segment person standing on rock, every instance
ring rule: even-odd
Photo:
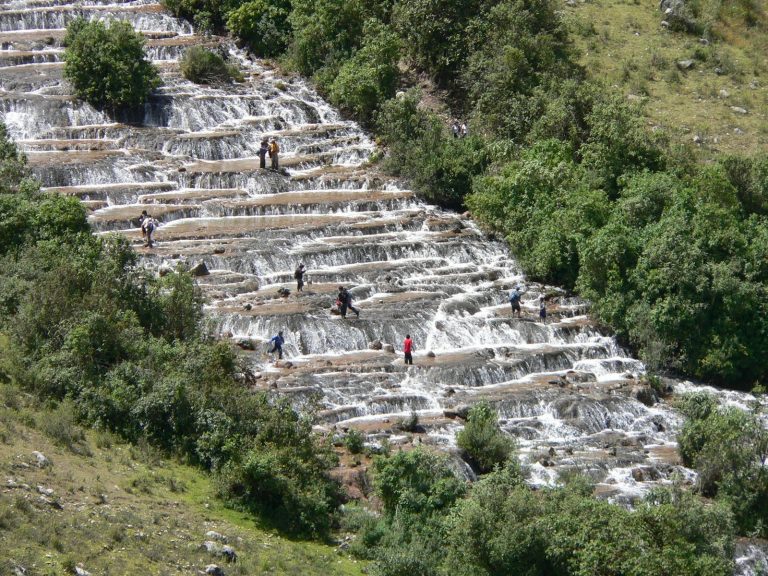
[[[412,357],[413,343],[410,335],[408,334],[405,339],[403,343],[404,357],[404,363],[407,365],[412,365],[413,361]]]
[[[140,217],[142,235],[145,239],[144,246],[149,248],[153,248],[152,234],[158,226],[158,222],[154,218],[147,214],[145,209]]]
[[[509,300],[512,310],[512,316],[514,317],[515,313],[517,313],[517,317],[520,318],[521,312],[521,298],[522,294],[519,285],[509,292]]]
[[[352,298],[351,294],[347,289],[342,286],[339,286],[338,300],[340,303],[340,314],[342,319],[346,318],[346,314],[348,309],[354,312],[358,318],[360,314],[359,310],[352,306]]]
[[[275,171],[279,169],[279,164],[278,160],[280,149],[278,144],[275,138],[272,138],[270,142],[268,151],[271,159],[271,168]]]
[[[539,317],[541,322],[546,323],[547,315],[547,310],[544,295],[541,295],[539,301]]]
[[[260,169],[266,169],[266,157],[269,151],[269,144],[266,138],[261,141],[260,148],[258,152],[260,163]]]
[[[304,279],[304,275],[306,271],[304,264],[301,262],[294,272],[294,277],[297,282],[297,291],[299,292],[303,291]]]
[[[271,345],[268,351],[269,354],[278,353],[278,360],[281,360],[283,358],[283,354],[282,347],[285,341],[284,342],[283,332],[279,331],[277,335],[273,337],[270,341]]]

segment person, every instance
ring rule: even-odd
[[[468,128],[466,122],[463,122],[461,126],[461,137],[464,138],[468,136]]]
[[[543,295],[541,295],[539,299],[539,317],[542,322],[546,324],[547,312],[546,303]]]
[[[269,155],[271,159],[271,168],[274,170],[278,170],[278,158],[280,149],[278,144],[275,138],[272,138],[268,149]]]
[[[354,312],[358,318],[360,314],[359,310],[352,306],[352,298],[351,294],[347,289],[342,286],[339,286],[338,300],[340,303],[340,314],[342,319],[346,318],[346,314],[348,309]]]
[[[405,339],[403,344],[404,356],[404,363],[408,365],[412,365],[413,363],[412,355],[413,343],[410,335],[408,334]]]
[[[152,249],[153,245],[152,235],[154,231],[159,225],[157,221],[144,210],[140,218],[142,234],[145,240],[144,246]]]
[[[454,120],[452,126],[452,131],[454,139],[459,137],[460,128],[459,124],[457,120]]]
[[[283,357],[283,353],[282,348],[284,341],[283,332],[279,331],[277,335],[273,337],[270,341],[271,346],[268,352],[269,354],[278,353],[278,360],[281,360]]]
[[[304,275],[306,271],[303,263],[300,263],[296,269],[294,273],[294,277],[297,282],[297,291],[303,291],[304,279]]]
[[[266,156],[269,150],[269,145],[267,139],[262,139],[258,153],[260,161],[260,169],[266,169]]]
[[[510,291],[509,297],[509,301],[511,305],[512,310],[512,314],[513,318],[516,312],[519,319],[521,313],[521,305],[520,307],[522,293],[521,293],[519,285],[514,288],[516,289]]]

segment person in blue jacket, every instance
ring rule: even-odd
[[[277,335],[273,337],[270,341],[271,347],[268,353],[272,354],[276,352],[278,353],[278,358],[279,360],[283,358],[283,354],[282,347],[285,341],[283,336],[283,332],[279,331]]]

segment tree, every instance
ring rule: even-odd
[[[292,3],[288,0],[272,1],[264,0],[251,0],[232,10],[227,17],[227,26],[231,33],[248,44],[258,56],[273,57],[278,56],[283,53],[291,41],[292,29],[289,20]]]
[[[144,56],[144,37],[134,30],[127,21],[111,21],[108,26],[100,21],[87,22],[80,17],[69,24],[65,38],[65,58],[64,77],[72,83],[76,95],[98,108],[119,109],[134,108],[143,104],[152,90],[161,83],[156,69]]]
[[[470,409],[466,425],[457,435],[457,444],[464,452],[468,459],[480,473],[490,472],[495,467],[507,464],[514,455],[515,445],[514,440],[499,429],[497,414],[486,401],[477,404]]]

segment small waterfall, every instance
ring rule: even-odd
[[[284,79],[219,38],[202,38],[151,1],[62,4],[16,0],[0,9],[0,116],[29,159],[33,171],[49,191],[81,198],[96,233],[119,233],[132,241],[149,270],[204,261],[211,274],[198,279],[208,298],[206,309],[213,330],[234,343],[248,338],[255,349],[244,353],[263,388],[292,397],[297,407],[314,406],[321,426],[364,426],[371,439],[409,440],[392,426],[415,411],[425,432],[424,440],[450,449],[468,408],[482,399],[498,410],[502,428],[517,439],[534,483],[556,483],[561,472],[578,469],[592,476],[607,497],[632,498],[676,474],[692,478],[677,460],[675,438],[681,418],[663,403],[647,407],[634,392],[645,369],[587,316],[588,303],[526,280],[503,244],[488,239],[471,220],[421,203],[406,186],[366,165],[375,145],[358,125],[344,120],[300,78]],[[164,82],[145,106],[138,123],[113,118],[73,99],[62,77],[61,46],[65,25],[75,17],[126,20],[147,36],[147,55],[161,66]],[[245,82],[223,87],[197,86],[181,78],[178,62],[187,47],[197,44],[217,47],[242,68]],[[281,145],[280,171],[260,170],[257,152],[263,138],[276,138]],[[142,248],[136,219],[144,208],[160,221],[154,250]],[[361,314],[343,319],[331,312],[339,284],[348,287]],[[285,331],[287,363],[271,365],[263,344],[279,330]],[[513,317],[505,296],[510,288],[523,285],[522,318]],[[406,333],[415,343],[414,366],[404,366],[400,351]],[[292,272],[300,261],[309,271],[304,291],[297,294]],[[711,391],[727,403],[748,407],[751,396]],[[538,321],[539,295],[551,294],[548,323]],[[742,564],[755,567],[759,553],[745,548]]]

